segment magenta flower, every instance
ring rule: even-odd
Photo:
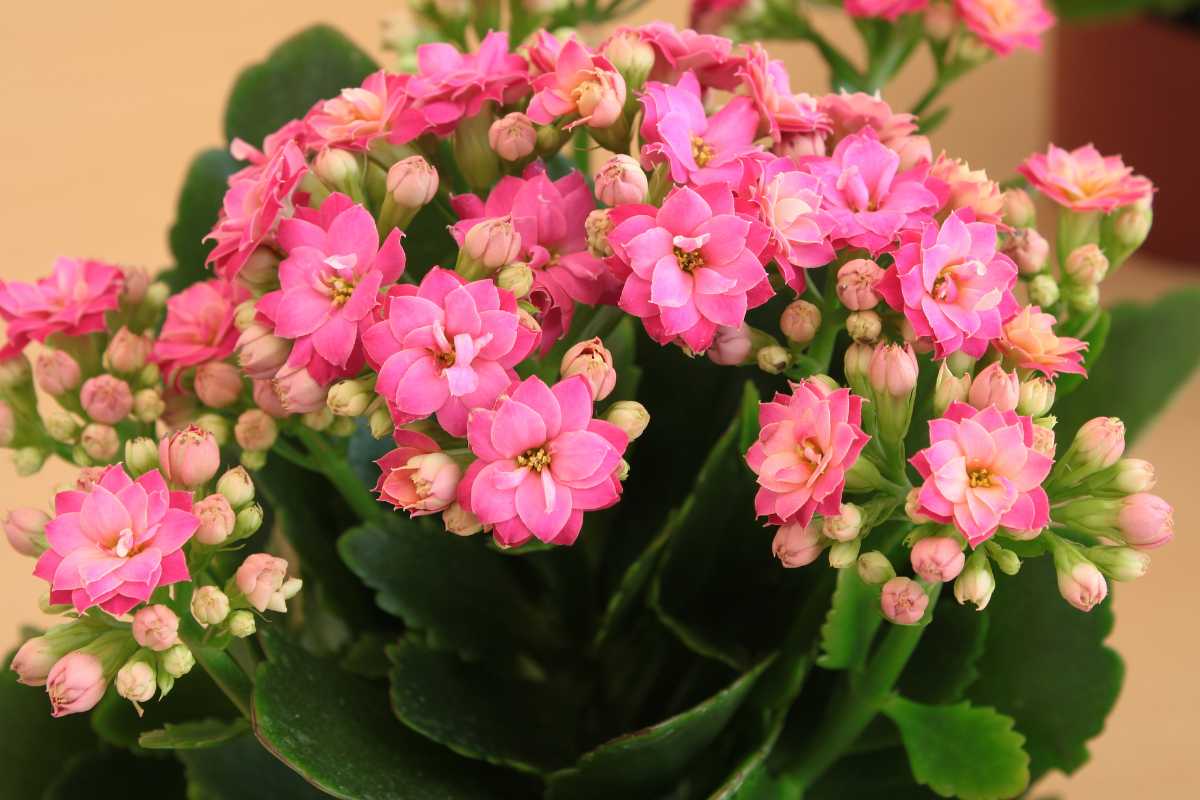
[[[1000,526],[1016,531],[1036,534],[1049,523],[1049,501],[1041,484],[1051,470],[1053,459],[1034,450],[1033,421],[1012,411],[1001,412],[993,406],[979,411],[964,403],[952,403],[942,418],[929,421],[930,445],[909,460],[925,480],[918,493],[919,512],[939,522],[955,525],[973,548],[990,538]]]
[[[1076,212],[1098,211],[1109,214],[1118,208],[1151,199],[1154,189],[1152,182],[1143,176],[1133,174],[1132,168],[1125,165],[1120,156],[1104,156],[1091,144],[1069,151],[1050,144],[1046,154],[1033,154],[1018,168],[1019,172],[1031,182],[1036,189],[1060,205]]]
[[[751,195],[759,210],[760,217],[770,231],[768,254],[779,266],[787,284],[799,294],[805,287],[804,269],[822,266],[834,260],[835,252],[829,240],[835,226],[831,218],[824,213],[819,178],[797,169],[790,158],[778,158],[765,167],[756,185],[752,186]]]
[[[996,230],[994,225],[971,221],[970,211],[952,213],[940,228],[934,223],[928,224],[919,239],[914,235],[895,253],[895,260],[875,289],[893,309],[903,312],[919,336],[933,341],[936,359],[961,351],[975,358],[982,356],[991,342],[1001,337],[1003,323],[1018,313],[1018,304],[1012,292],[1017,276],[1016,264],[996,249]]]
[[[1041,36],[1055,24],[1055,16],[1047,10],[1043,0],[955,0],[955,10],[968,29],[1000,56],[1007,55],[1020,47],[1036,50],[1041,50]]]
[[[390,292],[384,319],[367,329],[362,339],[371,364],[378,365],[379,377],[375,390],[389,401],[396,421],[402,424],[436,414],[439,424],[454,436],[466,435],[469,409],[491,405],[516,377],[511,369],[528,354],[536,342],[536,335],[519,323],[515,298],[488,279],[467,283],[455,273],[435,267],[425,276],[419,287],[404,283]]]
[[[117,308],[124,278],[119,268],[101,262],[60,257],[56,260],[51,274],[35,283],[15,281],[0,281],[0,315],[7,323],[8,350],[20,350],[31,340],[43,342],[52,335],[80,336],[104,330],[104,314]]]
[[[792,395],[777,393],[772,401],[760,404],[760,436],[746,454],[748,464],[758,477],[759,488],[755,500],[756,513],[776,525],[791,524],[808,525],[814,514],[837,515],[840,511],[846,471],[853,465],[870,437],[861,428],[862,398],[846,389],[831,391],[817,381],[808,380],[790,384]]]
[[[556,56],[554,71],[538,76],[533,84],[536,91],[531,99],[527,112],[530,119],[539,124],[550,124],[558,117],[575,114],[579,117],[565,127],[569,129],[581,124],[601,128],[611,126],[621,115],[626,97],[626,87],[624,79],[603,56],[595,55],[574,37],[564,43]]]
[[[704,352],[712,344],[718,326],[740,327],[748,309],[764,303],[773,293],[760,257],[769,236],[766,228],[757,221],[735,213],[733,193],[725,185],[715,184],[697,190],[678,186],[667,197],[660,209],[645,207],[647,212],[629,217],[614,228],[608,239],[615,255],[610,260],[617,271],[627,274],[618,305],[624,310],[641,318],[650,336],[663,345],[678,338],[694,352]]]
[[[356,150],[365,150],[373,140],[388,133],[391,120],[405,96],[402,77],[381,70],[367,76],[360,87],[343,89],[337,97],[317,102],[304,118],[304,122],[324,146],[335,146]]]
[[[380,499],[416,517],[443,511],[455,500],[462,471],[458,463],[443,452],[433,439],[418,432],[397,428],[392,436],[398,446],[376,461],[382,472],[374,488]]]
[[[641,133],[643,144],[641,152],[643,164],[649,167],[664,162],[669,165],[672,179],[677,183],[700,185],[712,183],[741,184],[745,159],[763,152],[754,142],[759,123],[753,99],[742,96],[735,97],[710,118],[705,112],[699,82],[694,73],[686,73],[676,85],[653,82],[647,83],[640,98],[644,111]]]
[[[53,604],[71,604],[79,613],[95,605],[116,617],[147,600],[156,588],[190,579],[182,548],[201,524],[192,511],[191,493],[170,491],[160,472],[151,471],[132,481],[120,464],[105,469],[101,478],[88,491],[72,490],[60,492],[55,497],[55,518],[46,525],[45,532],[49,547],[38,560],[33,574],[51,583],[50,599]]]
[[[244,288],[223,279],[215,279],[194,284],[168,299],[166,307],[166,317],[160,334],[151,351],[151,360],[160,366],[169,383],[177,386],[182,370],[208,362],[223,360],[233,352],[240,333],[234,324],[236,306],[250,295]]]
[[[580,532],[584,512],[610,507],[618,501],[622,488],[616,473],[629,440],[625,433],[610,423],[592,418],[592,396],[585,380],[580,376],[564,379],[551,388],[535,376],[521,382],[492,409],[476,408],[469,417],[468,444],[478,460],[472,463],[459,486],[458,498],[482,523],[492,525],[495,541],[504,546],[517,546],[534,537],[543,542],[572,545]]]

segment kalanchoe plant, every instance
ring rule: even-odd
[[[1154,186],[1112,156],[1053,147],[1021,166],[1027,188],[1002,189],[983,172],[932,148],[929,118],[895,110],[874,91],[923,40],[941,67],[921,112],[966,65],[1037,41],[1052,19],[1037,0],[846,2],[867,41],[871,63],[857,70],[784,4],[696,4],[694,31],[651,22],[591,43],[563,26],[610,19],[636,2],[508,3],[504,17],[495,3],[419,3],[418,47],[395,41],[402,69],[381,69],[340,35],[321,27],[297,35],[239,77],[225,118],[230,150],[202,153],[188,173],[171,239],[177,265],[154,283],[145,272],[65,258],[40,283],[0,282],[8,339],[0,372],[0,440],[27,474],[55,455],[81,468],[52,509],[14,509],[3,526],[10,544],[49,585],[42,609],[64,618],[17,649],[0,700],[6,726],[28,728],[0,768],[5,797],[54,797],[78,781],[181,787],[191,796],[335,797],[871,797],[903,791],[976,799],[1014,797],[1049,770],[1076,770],[1117,695],[1122,665],[1103,641],[1111,625],[1109,582],[1139,578],[1174,531],[1149,463],[1125,456],[1126,444],[1197,364],[1197,345],[1178,336],[1147,365],[1141,349],[1192,323],[1200,298],[1187,292],[1148,308],[1102,309],[1099,287],[1147,238]],[[726,25],[817,41],[840,87],[829,94],[794,93],[781,61],[712,32]],[[1057,253],[1038,231],[1030,189],[1057,203]],[[13,681],[46,689],[54,720]]]

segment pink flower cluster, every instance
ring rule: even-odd
[[[35,283],[15,281],[0,281],[0,315],[7,323],[8,343],[2,352],[6,355],[19,351],[31,340],[44,342],[53,335],[76,337],[105,330],[105,314],[117,308],[125,276],[119,268],[98,261],[58,258],[51,275]]]

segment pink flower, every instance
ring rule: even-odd
[[[614,252],[613,266],[627,275],[619,302],[620,308],[641,318],[650,336],[663,345],[677,338],[695,352],[704,352],[712,343],[718,326],[740,327],[748,309],[764,303],[772,294],[760,257],[768,238],[764,225],[735,213],[733,195],[727,186],[714,184],[697,191],[684,186],[674,189],[659,209],[646,208],[647,213],[631,216],[614,229],[608,238]]]
[[[95,605],[113,615],[122,615],[138,604],[147,601],[155,588],[190,579],[182,547],[199,527],[189,492],[170,492],[161,473],[153,470],[132,481],[120,464],[107,468],[98,482],[88,491],[68,490],[55,496],[55,516],[45,528],[49,548],[38,560],[33,574],[51,583],[50,602],[57,604],[72,604],[80,613]]]
[[[95,421],[110,425],[115,425],[127,417],[133,406],[133,397],[128,383],[111,375],[104,374],[85,380],[80,393],[80,401],[88,416]]]
[[[1042,312],[1038,306],[1029,305],[1024,307],[1004,325],[1002,335],[996,344],[1012,366],[1039,371],[1049,379],[1061,373],[1087,374],[1082,364],[1083,352],[1088,346],[1086,342],[1074,338],[1057,336],[1053,329],[1057,320],[1053,315]]]
[[[233,352],[239,336],[234,320],[236,305],[248,296],[248,291],[220,278],[191,285],[167,301],[166,319],[151,352],[151,360],[160,366],[169,384],[178,387],[182,370],[207,362],[223,360]]]
[[[7,323],[8,349],[21,349],[31,340],[43,342],[53,334],[75,337],[105,330],[104,314],[117,308],[123,283],[123,274],[119,268],[98,261],[57,258],[51,275],[34,283],[15,281],[0,281],[0,315]]]
[[[1000,411],[1016,411],[1020,398],[1021,384],[1017,372],[1006,372],[999,362],[993,362],[978,373],[972,381],[968,393],[968,403],[981,410],[993,405]]]
[[[914,572],[927,582],[948,582],[957,577],[962,571],[965,564],[965,556],[962,551],[961,540],[947,536],[930,536],[917,541],[910,554],[910,559]]]
[[[943,358],[960,350],[975,358],[982,356],[991,341],[1001,338],[1003,322],[1014,316],[1018,307],[1012,292],[1018,270],[1010,258],[996,251],[996,226],[971,221],[970,212],[954,212],[940,228],[935,223],[928,224],[919,238],[911,234],[895,254],[895,260],[876,289],[893,309],[903,312],[918,336],[933,340],[936,358]]]
[[[67,654],[57,661],[51,669],[46,680],[46,686],[52,707],[52,716],[56,718],[90,710],[101,700],[109,683],[100,658],[90,652],[76,651]]]
[[[1038,532],[1049,523],[1049,502],[1041,484],[1051,470],[1052,459],[1034,450],[1032,420],[1010,411],[1001,411],[994,407],[978,410],[962,403],[953,403],[944,416],[929,423],[931,445],[909,460],[925,480],[919,492],[919,513],[946,524],[953,523],[974,548],[991,537],[1000,526],[1021,532]]]
[[[737,327],[718,326],[712,345],[705,353],[713,363],[725,366],[736,366],[742,364],[751,356],[752,342],[749,328],[744,323]]]
[[[735,89],[739,81],[736,75],[741,61],[731,56],[732,41],[725,37],[702,33],[689,29],[679,30],[669,23],[652,22],[637,28],[619,28],[614,32],[613,37],[634,33],[654,49],[656,58],[654,66],[649,76],[649,80],[672,84],[677,83],[681,76],[689,71],[694,71],[702,86],[731,91]]]
[[[397,448],[389,452],[377,461],[381,474],[374,488],[380,499],[408,512],[413,517],[444,511],[455,499],[462,474],[461,466],[443,452],[434,440],[420,433],[399,428],[393,433]]]
[[[842,265],[837,272],[836,292],[843,305],[852,311],[870,310],[876,306],[880,299],[876,287],[885,274],[876,262],[866,259],[854,259]]]
[[[760,433],[757,441],[746,454],[748,464],[758,477],[759,489],[755,499],[756,514],[767,517],[771,524],[797,523],[806,526],[816,512],[834,516],[840,513],[846,470],[853,465],[869,438],[860,427],[862,398],[843,389],[832,391],[815,380],[791,383],[792,395],[777,393],[772,401],[760,404]]]
[[[944,151],[932,165],[930,175],[945,185],[940,213],[945,214],[961,209],[970,208],[976,221],[1002,226],[1004,198],[998,184],[989,179],[985,170],[971,170],[966,160],[949,158]]]
[[[921,621],[928,606],[929,598],[921,585],[907,577],[893,577],[884,584],[881,593],[881,611],[888,620],[894,623],[904,625],[913,625]]]
[[[621,115],[626,97],[626,87],[624,79],[603,56],[593,54],[575,38],[571,38],[562,47],[557,56],[555,70],[537,77],[533,83],[535,91],[527,111],[528,118],[543,125],[552,123],[556,118],[569,115],[578,115],[578,119],[568,124],[566,130],[582,124],[598,128],[610,127]]]
[[[860,92],[850,93],[844,91],[825,95],[818,99],[819,110],[830,118],[832,128],[831,141],[836,143],[869,127],[877,134],[879,140],[890,147],[898,147],[917,130],[914,114],[897,113],[877,94],[873,95]]]
[[[219,447],[212,433],[195,425],[189,425],[162,438],[159,443],[159,462],[163,477],[175,484],[194,489],[209,481],[216,473],[220,464]]]
[[[498,544],[515,547],[534,537],[543,542],[570,545],[578,537],[584,512],[610,507],[618,501],[622,489],[616,473],[629,440],[625,433],[610,423],[592,418],[592,396],[582,377],[567,378],[551,388],[535,376],[520,382],[491,409],[474,409],[469,420],[468,444],[478,459],[469,468],[460,485],[457,499],[485,524],[494,525],[493,534]]]
[[[929,0],[845,0],[844,5],[846,11],[850,16],[864,18],[882,18],[894,22],[899,16],[924,9],[929,4]]]
[[[281,592],[286,576],[288,561],[260,552],[249,555],[238,568],[235,575],[235,583],[252,607],[261,613],[269,609],[276,611],[286,611],[285,599]]]
[[[231,148],[235,157],[251,160],[251,165],[230,176],[217,223],[206,238],[217,242],[207,259],[221,277],[231,280],[236,277],[256,249],[272,238],[279,220],[291,213],[294,193],[308,170],[302,149],[295,139],[278,140],[268,136],[265,155],[240,140],[236,140]]]
[[[275,323],[275,336],[298,341],[288,362],[295,367],[308,363],[306,343],[331,366],[345,368],[358,345],[360,330],[372,322],[370,315],[379,302],[380,289],[395,282],[405,268],[405,255],[400,243],[402,234],[394,228],[381,245],[372,214],[346,196],[336,193],[327,198],[318,212],[303,213],[280,224],[279,240],[288,255],[280,265],[281,289],[263,296],[257,309]]]
[[[1046,154],[1032,154],[1017,170],[1031,182],[1036,189],[1060,205],[1077,212],[1098,211],[1110,213],[1118,208],[1150,199],[1155,189],[1150,180],[1140,175],[1134,175],[1132,169],[1124,164],[1120,156],[1103,156],[1091,143],[1070,152],[1051,144]]]
[[[673,85],[655,82],[647,83],[639,99],[645,111],[640,134],[644,143],[641,152],[642,162],[648,169],[659,163],[668,163],[673,181],[696,185],[719,183],[738,185],[742,184],[745,159],[762,153],[754,141],[759,122],[752,98],[736,96],[710,118],[705,112],[699,82],[693,73],[686,73]]]
[[[815,158],[805,163],[805,168],[819,179],[825,212],[835,223],[834,246],[862,247],[875,255],[894,249],[902,232],[916,230],[929,221],[939,204],[936,196],[925,184],[924,167],[899,173],[900,157],[879,141],[873,130],[865,129],[840,141],[831,158]]]
[[[334,145],[355,150],[365,150],[373,140],[387,133],[389,122],[406,96],[403,90],[403,78],[381,70],[367,76],[360,87],[343,89],[338,96],[331,99],[318,101],[306,115],[304,121],[315,136],[319,138],[324,146]]]
[[[132,630],[134,638],[140,646],[147,647],[156,652],[165,651],[179,642],[178,630],[179,618],[169,607],[159,604],[144,606],[133,615]]]
[[[967,27],[989,47],[1000,55],[1007,55],[1020,46],[1034,50],[1041,50],[1041,35],[1055,25],[1055,17],[1046,8],[1042,0],[955,0],[955,9]]]
[[[529,353],[537,338],[519,323],[515,298],[487,279],[468,283],[455,273],[435,267],[425,276],[419,287],[407,284],[396,287],[390,294],[384,319],[370,327],[364,334],[364,345],[372,363],[378,365],[379,377],[375,390],[389,400],[396,421],[401,424],[436,414],[441,427],[459,437],[467,433],[468,410],[491,405],[515,377],[511,369]]]
[[[769,59],[765,49],[759,42],[746,46],[746,55],[738,73],[754,102],[760,118],[759,132],[771,135],[776,143],[780,143],[788,136],[803,135],[822,139],[832,131],[830,118],[820,110],[817,100],[808,94],[792,92],[786,67],[782,61]]]
[[[819,524],[802,524],[798,522],[792,522],[783,525],[777,529],[772,544],[772,552],[784,568],[795,568],[805,566],[815,561],[828,543],[819,530]]]
[[[829,239],[835,227],[832,219],[824,212],[819,180],[815,176],[797,169],[790,158],[777,158],[765,167],[757,182],[751,189],[751,196],[759,211],[760,218],[770,231],[768,254],[779,266],[786,282],[797,293],[803,292],[805,286],[804,269],[822,266],[834,260],[835,253]]]

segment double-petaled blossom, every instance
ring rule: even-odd
[[[737,327],[743,323],[747,310],[765,302],[773,294],[760,259],[769,235],[765,225],[735,212],[733,195],[727,186],[715,184],[697,190],[681,186],[668,195],[661,208],[644,207],[644,212],[628,217],[612,231],[608,239],[615,254],[609,263],[625,279],[618,306],[641,319],[651,337],[662,344],[678,339],[695,352],[705,352],[713,342],[718,326]]]
[[[181,371],[207,362],[223,360],[232,353],[239,337],[234,321],[237,304],[248,297],[248,291],[235,284],[220,278],[193,284],[167,300],[165,321],[151,351],[151,360],[159,365],[169,382],[177,384]]]
[[[433,439],[418,432],[397,428],[393,437],[397,447],[376,461],[381,473],[374,489],[380,499],[415,517],[444,511],[454,500],[463,470],[455,460],[443,452]]]
[[[953,403],[944,416],[929,423],[930,446],[916,454],[910,461],[924,480],[919,493],[919,512],[936,521],[955,525],[974,548],[989,538],[1002,526],[1016,532],[1035,534],[1049,523],[1049,501],[1041,483],[1047,476],[1053,463],[1051,458],[1035,450],[1032,420],[1013,411],[1001,411],[993,406],[980,410],[962,403]]]
[[[985,170],[972,170],[966,160],[951,158],[943,152],[930,168],[931,182],[941,202],[939,217],[961,209],[970,209],[977,221],[1001,226],[1004,207],[1004,196],[997,183],[989,179]],[[942,186],[937,185],[934,181],[941,181]]]
[[[609,127],[621,116],[626,98],[626,86],[623,76],[602,56],[594,53],[576,39],[571,37],[560,49],[555,60],[554,71],[538,76],[533,83],[535,93],[531,99],[527,113],[530,119],[539,124],[550,124],[558,117],[577,115],[566,127],[570,129],[580,124],[598,128]]]
[[[533,538],[549,543],[567,545],[574,543],[582,526],[584,512],[606,508],[618,502],[622,488],[617,474],[629,439],[616,425],[592,418],[592,395],[585,380],[578,375],[549,387],[535,376],[520,382],[491,409],[476,409],[471,413],[467,443],[478,459],[470,465],[458,489],[458,501],[486,525],[492,525],[496,541],[505,546],[517,546]]]
[[[844,5],[846,11],[850,16],[864,18],[882,18],[893,22],[903,14],[922,10],[929,5],[929,0],[845,0]]]
[[[22,349],[31,339],[44,343],[50,335],[80,336],[105,330],[104,313],[117,309],[124,278],[120,268],[97,261],[58,258],[50,275],[33,283],[14,281],[0,281],[0,315],[7,323],[8,350]]]
[[[829,239],[834,227],[832,219],[824,213],[819,181],[815,176],[797,169],[790,158],[778,158],[765,166],[757,182],[752,186],[751,196],[759,211],[760,217],[771,233],[767,253],[779,266],[788,285],[799,293],[804,290],[805,282],[803,270],[824,265],[834,260],[835,253]]]
[[[380,246],[378,230],[370,213],[343,194],[332,194],[317,211],[307,211],[280,224],[279,242],[288,255],[280,265],[281,288],[262,297],[257,305],[257,311],[274,323],[274,335],[295,341],[288,365],[298,367],[308,365],[314,353],[333,368],[346,369],[359,346],[360,331],[373,321],[370,315],[379,303],[381,289],[395,282],[405,268],[405,255],[400,243],[402,234],[394,228]]]
[[[96,605],[113,615],[122,615],[138,604],[147,601],[154,589],[190,578],[182,548],[199,527],[199,520],[192,512],[191,492],[170,491],[161,473],[153,470],[132,481],[120,464],[108,467],[89,491],[69,490],[55,496],[55,517],[46,525],[45,532],[49,548],[40,557],[33,573],[51,584],[50,601],[55,604],[70,604],[80,613]]]
[[[999,55],[1007,55],[1019,48],[1041,50],[1041,36],[1055,24],[1055,17],[1047,9],[1043,0],[955,0],[955,9],[967,28],[989,47]]]
[[[862,398],[846,389],[831,390],[817,380],[791,383],[791,395],[777,393],[772,401],[760,404],[759,422],[761,427],[757,441],[746,454],[748,464],[758,477],[758,490],[755,500],[756,513],[774,524],[808,524],[815,513],[837,515],[840,511],[847,470],[854,464],[869,438],[861,427]]]
[[[747,91],[754,101],[759,115],[758,133],[771,136],[777,145],[798,137],[812,142],[807,152],[817,155],[819,141],[823,155],[823,140],[832,130],[831,120],[820,110],[817,99],[805,93],[793,93],[783,61],[770,59],[761,44],[756,43],[746,47],[746,54],[738,73]]]
[[[1012,366],[1038,371],[1050,379],[1061,373],[1087,374],[1083,364],[1083,352],[1089,346],[1086,342],[1075,338],[1059,336],[1053,331],[1057,319],[1051,314],[1043,312],[1038,306],[1029,305],[1024,307],[1003,326],[1003,335],[996,344]]]
[[[703,105],[700,84],[694,73],[686,73],[674,85],[656,82],[647,83],[640,98],[644,113],[641,129],[643,164],[649,168],[660,163],[668,164],[672,179],[677,183],[741,185],[746,166],[744,160],[763,154],[754,142],[760,119],[751,97],[735,96],[710,118]]]
[[[385,304],[384,318],[365,331],[363,340],[369,360],[380,371],[375,390],[387,399],[398,424],[436,415],[441,427],[459,437],[467,433],[468,410],[492,404],[516,376],[511,370],[536,345],[536,334],[520,324],[515,298],[487,279],[468,283],[455,273],[435,267],[418,286],[406,284],[393,288]]]
[[[955,212],[940,227],[933,223],[928,224],[920,236],[912,235],[895,254],[895,261],[877,286],[877,291],[893,309],[903,312],[918,336],[932,341],[937,359],[961,351],[975,358],[982,356],[991,342],[1001,337],[1003,323],[1017,314],[1018,306],[1012,292],[1017,276],[1016,264],[996,249],[996,230],[994,225],[971,221],[970,212]]]
[[[678,29],[666,22],[652,22],[636,28],[618,28],[612,36],[633,34],[654,48],[655,62],[649,76],[649,80],[674,84],[689,70],[695,73],[702,86],[729,91],[734,90],[739,82],[737,73],[741,60],[731,55],[733,44],[728,38],[687,29]]]
[[[314,136],[323,145],[359,150],[365,150],[373,140],[388,133],[390,121],[405,98],[402,77],[380,70],[366,77],[361,86],[343,89],[337,97],[318,101],[303,119]]]
[[[1047,153],[1032,154],[1019,168],[1019,172],[1039,191],[1060,205],[1076,212],[1096,211],[1110,213],[1119,208],[1151,199],[1154,189],[1152,182],[1143,176],[1133,174],[1133,170],[1124,164],[1120,156],[1104,156],[1091,144],[1069,151],[1050,144]]]
[[[845,138],[869,128],[875,132],[879,140],[893,149],[899,149],[900,144],[917,131],[916,117],[911,114],[894,112],[890,105],[878,95],[859,92],[851,93],[844,91],[827,94],[818,98],[818,108],[829,120],[832,128],[830,144],[835,144]]]
[[[836,225],[833,236],[835,246],[862,247],[873,255],[894,250],[903,232],[917,230],[930,220],[939,203],[935,194],[926,184],[927,167],[921,166],[901,173],[899,155],[881,143],[871,128],[840,140],[831,157],[812,159],[804,167],[819,179],[824,210]]]

